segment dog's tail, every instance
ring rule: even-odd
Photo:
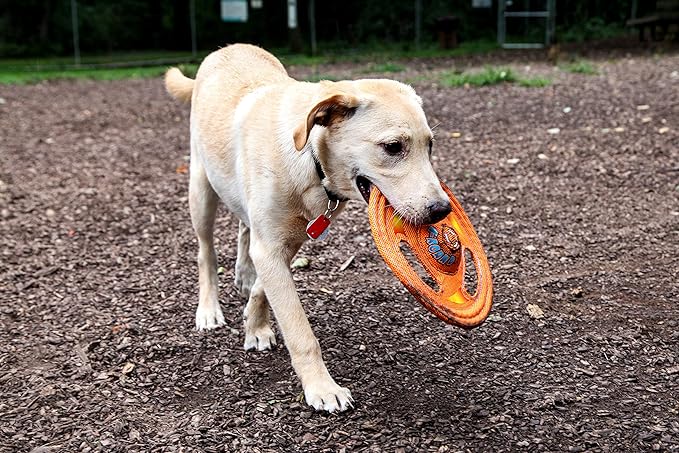
[[[165,73],[165,86],[170,95],[183,102],[189,103],[191,100],[195,80],[185,76],[184,75],[179,68],[173,67]]]

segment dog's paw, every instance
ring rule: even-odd
[[[202,330],[213,329],[225,325],[225,320],[221,309],[218,303],[206,308],[199,305],[196,311],[196,330]]]
[[[344,411],[353,407],[354,400],[351,395],[349,389],[339,386],[331,379],[328,381],[320,381],[306,384],[304,391],[306,402],[317,410],[323,410],[332,413],[336,411]]]
[[[267,326],[249,331],[246,328],[246,333],[244,345],[244,349],[247,351],[255,350],[262,351],[271,350],[276,344],[276,340],[275,335],[270,326]]]

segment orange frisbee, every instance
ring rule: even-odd
[[[492,303],[492,277],[486,256],[476,232],[461,206],[448,187],[441,183],[451,202],[452,210],[448,216],[436,224],[415,226],[394,215],[394,209],[377,187],[373,186],[369,201],[369,217],[372,234],[380,254],[396,276],[421,304],[444,322],[466,328],[472,328],[481,324],[488,316]],[[436,288],[425,283],[408,261],[401,249],[402,242],[406,242],[416,258],[435,283]],[[470,252],[476,272],[477,285],[474,294],[468,294],[464,282],[466,262],[465,250]]]

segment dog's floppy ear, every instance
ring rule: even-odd
[[[295,128],[293,135],[295,147],[299,152],[303,149],[307,142],[310,132],[314,125],[319,125],[325,127],[340,119],[351,116],[355,111],[358,106],[358,99],[352,95],[346,94],[334,94],[318,103],[311,109],[305,121]]]

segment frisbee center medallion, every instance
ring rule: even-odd
[[[428,254],[434,261],[435,266],[442,272],[449,274],[454,274],[459,266],[461,259],[461,248],[459,238],[457,234],[453,228],[445,224],[431,225],[427,228],[427,234],[425,240]]]

